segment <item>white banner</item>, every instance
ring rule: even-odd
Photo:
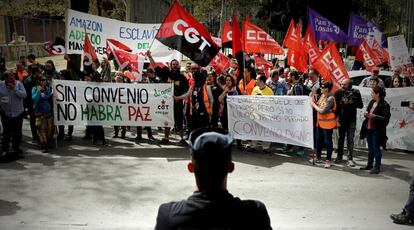
[[[414,143],[413,139],[414,135],[414,112],[407,107],[401,107],[401,101],[414,101],[414,87],[408,87],[406,88],[387,88],[385,100],[390,104],[391,110],[391,116],[390,121],[387,127],[387,134],[388,138],[387,147],[392,148],[406,150],[414,150]],[[354,88],[360,90],[364,105],[364,108],[358,110],[357,119],[357,129],[355,135],[355,147],[359,147],[366,148],[366,139],[361,140],[359,139],[360,129],[364,118],[363,114],[366,110],[366,108],[372,99],[370,95],[371,93],[371,88],[359,87],[354,86]]]
[[[313,135],[312,110],[308,96],[228,96],[227,103],[229,127],[229,131],[234,134],[234,139],[255,140],[284,143],[313,148]]]
[[[53,80],[54,106],[54,120],[56,125],[104,125],[141,126],[164,127],[171,127],[174,125],[173,106],[173,84],[135,84],[113,83],[102,83],[78,81]]]
[[[144,54],[149,49],[152,43],[151,52],[156,62],[168,62],[174,59],[181,60],[182,55],[177,51],[171,49],[154,39],[161,24],[143,24],[131,23],[97,16],[68,9],[67,9],[65,46],[67,54],[83,54],[84,36],[85,28],[98,56],[101,57],[106,56],[106,40],[109,38],[114,39],[123,43],[133,50],[132,53],[140,53]]]
[[[399,35],[397,36],[388,37],[387,39],[388,43],[388,49],[390,60],[390,64],[392,68],[393,69],[394,69],[399,66],[412,63],[411,62],[411,61],[405,39],[404,40],[404,35]]]

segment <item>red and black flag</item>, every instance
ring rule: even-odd
[[[51,55],[58,55],[65,54],[65,43],[64,39],[60,38],[61,37],[56,37],[54,41],[48,41],[43,44],[43,48]]]
[[[219,51],[221,47],[216,44],[211,37],[210,33],[195,19],[176,1],[174,1],[162,23],[155,38],[168,47],[175,49],[179,51],[201,66],[207,66]]]
[[[237,77],[240,77],[244,70],[244,61],[245,61],[243,49],[242,39],[242,35],[237,19],[236,15],[233,15],[232,18],[232,50],[233,58],[237,58],[239,76]]]
[[[223,25],[221,38],[222,44],[222,48],[232,48],[232,26],[226,21],[224,21]]]

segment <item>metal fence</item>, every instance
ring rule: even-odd
[[[64,37],[65,29],[65,25],[63,20],[50,19],[46,18],[35,18],[27,17],[19,18],[7,16],[2,16],[2,24],[0,27],[3,33],[3,40],[0,42],[5,43],[15,42],[20,43],[24,42],[31,43],[42,43],[49,40],[54,40],[57,36]]]

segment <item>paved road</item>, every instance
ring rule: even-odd
[[[111,146],[95,146],[81,139],[83,134],[81,129],[75,132],[75,140],[71,142],[60,142],[58,148],[48,153],[41,153],[38,147],[30,142],[27,122],[25,122],[25,158],[15,162],[0,163],[0,230],[15,229],[153,229],[158,206],[164,202],[183,199],[191,194],[194,188],[194,177],[185,170],[189,158],[188,149],[177,146],[159,146],[153,143],[144,143],[138,144],[133,141],[133,134],[128,132],[129,140],[111,139],[111,129],[106,129],[106,135]],[[234,156],[237,170],[229,176],[229,190],[235,195],[245,199],[259,199],[266,204],[274,229],[413,229],[393,224],[389,218],[390,213],[399,212],[407,197],[409,183],[414,167],[414,155],[401,152],[384,152],[383,171],[380,175],[371,175],[357,169],[336,165],[329,169],[308,164],[306,159],[282,154],[276,145],[272,155],[235,151]],[[366,153],[361,152],[356,159],[359,166],[366,162]]]

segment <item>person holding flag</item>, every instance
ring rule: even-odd
[[[180,73],[180,65],[178,61],[174,58],[170,63],[170,69],[166,68],[167,67],[162,68],[157,65],[152,56],[149,50],[146,53],[146,55],[150,61],[150,65],[155,66],[155,71],[157,75],[161,77],[165,83],[172,83],[174,86],[174,123],[175,129],[179,132],[180,138],[181,136],[180,144],[187,145],[186,141],[183,139],[184,135],[183,120],[184,122],[184,103],[183,99],[185,98],[187,93],[189,89],[189,85],[187,80],[185,76]],[[161,144],[169,144],[170,127],[165,127],[165,137],[161,140]]]

